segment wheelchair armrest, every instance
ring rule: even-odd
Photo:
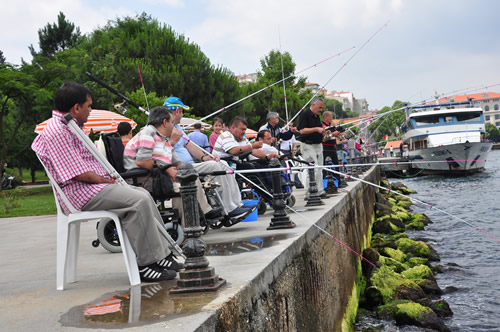
[[[122,179],[128,179],[146,176],[150,173],[150,171],[144,168],[135,168],[119,174],[124,178]]]

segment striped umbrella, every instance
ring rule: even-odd
[[[87,121],[84,125],[84,130],[88,135],[92,129],[95,132],[115,132],[119,123],[122,122],[129,122],[133,129],[137,126],[136,122],[122,115],[112,112],[104,110],[92,110]],[[48,121],[46,120],[36,126],[35,131],[38,134],[42,132]]]

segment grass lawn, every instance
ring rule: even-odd
[[[53,214],[57,213],[54,197],[51,186],[43,186],[45,187],[27,188],[19,188],[11,190],[2,190],[0,193],[0,218],[27,216],[32,216]],[[8,209],[8,213],[5,213],[6,206]]]
[[[31,177],[31,173],[30,169],[23,169],[23,178],[21,179],[19,175],[19,172],[17,168],[5,168],[5,172],[9,175],[14,176],[17,181],[23,181],[26,183],[31,183],[32,179]],[[38,170],[40,171],[35,171],[35,178],[37,182],[41,182],[42,181],[47,182],[48,178],[44,170]]]

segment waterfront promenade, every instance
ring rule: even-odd
[[[211,293],[169,296],[168,289],[175,286],[175,281],[130,287],[121,254],[111,254],[101,247],[95,248],[90,245],[96,237],[95,221],[82,224],[78,259],[77,282],[68,285],[65,291],[56,291],[55,282],[56,262],[56,216],[44,216],[0,219],[1,247],[2,259],[0,265],[0,326],[7,330],[40,331],[96,329],[111,329],[151,330],[166,329],[178,331],[247,330],[266,329],[277,324],[292,332],[301,326],[339,327],[348,310],[348,302],[353,290],[359,258],[311,224],[324,228],[353,248],[361,250],[362,243],[366,243],[367,231],[371,217],[372,202],[365,202],[364,195],[374,196],[374,188],[354,180],[337,195],[323,201],[327,204],[319,207],[304,208],[303,189],[293,191],[298,201],[294,209],[305,210],[302,217],[289,211],[289,215],[298,227],[291,229],[266,231],[274,210],[270,209],[255,222],[245,222],[230,228],[211,230],[203,237],[207,244],[208,259],[218,275],[227,281],[227,285],[217,292]],[[310,303],[311,309],[320,310],[329,302],[331,322],[309,322],[307,308],[300,312],[301,302]],[[378,170],[374,166],[362,176],[371,182],[378,177]]]

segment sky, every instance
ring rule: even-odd
[[[260,69],[260,60],[273,49],[289,52],[296,64],[296,72],[304,70],[301,75],[329,91],[352,91],[356,98],[366,98],[370,109],[379,109],[400,100],[416,103],[438,94],[449,96],[467,92],[500,91],[500,1],[492,0],[384,0],[265,0],[108,0],[104,1],[90,0],[0,0],[0,48],[9,63],[20,64],[22,58],[31,62],[28,46],[32,45],[38,50],[38,31],[48,23],[56,22],[58,13],[63,12],[68,20],[80,28],[81,33],[86,34],[118,18],[146,13],[198,45],[214,65],[222,65],[237,75],[256,72]],[[354,46],[352,50],[322,63],[317,63]]]

